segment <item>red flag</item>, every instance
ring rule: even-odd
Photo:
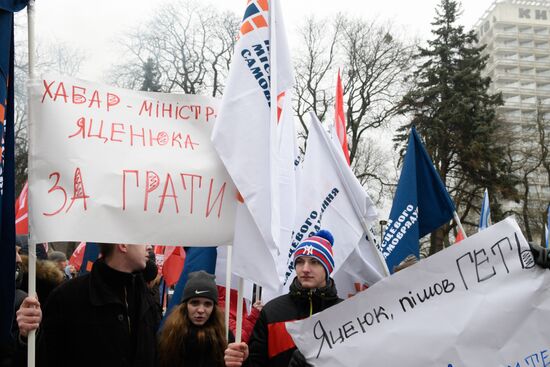
[[[86,242],[80,242],[80,243],[75,250],[71,256],[69,260],[69,264],[75,267],[76,271],[79,272],[80,270],[84,255],[86,246]]]
[[[167,286],[171,286],[177,283],[181,274],[185,260],[185,250],[181,247],[173,246],[155,246],[155,253],[157,258],[162,257],[163,259],[161,269],[159,269],[163,276]],[[159,247],[164,247],[164,251],[161,256],[159,256],[161,253]],[[157,261],[157,265],[158,263],[161,261]]]
[[[346,122],[344,113],[343,98],[343,91],[340,74],[340,70],[339,69],[338,74],[336,90],[335,113],[335,127],[337,136],[349,166],[350,162],[350,157],[348,147],[347,137],[346,130]]]
[[[16,216],[15,214],[16,235],[29,234],[28,227],[28,203],[27,199],[28,187],[28,182],[26,182],[20,194],[15,203],[15,210]]]

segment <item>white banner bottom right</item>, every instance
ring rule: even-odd
[[[426,367],[535,367],[550,366],[550,328],[547,323],[550,317],[550,271],[535,264],[528,245],[514,219],[508,218],[424,260],[413,266],[384,279],[365,291],[331,308],[304,320],[287,323],[287,329],[306,358],[313,366]]]

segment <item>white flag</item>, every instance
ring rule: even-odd
[[[332,275],[336,285],[339,297],[344,298],[350,297],[367,288],[373,285],[386,276],[383,268],[380,267],[382,263],[378,261],[379,255],[376,253],[377,249],[363,236],[356,249],[353,250],[339,270]]]
[[[269,274],[276,274],[274,257],[278,254],[281,240],[280,181],[278,157],[280,153],[282,128],[278,127],[277,100],[274,95],[279,96],[292,87],[293,77],[285,32],[278,5],[274,10],[274,1],[250,0],[247,5],[220,110],[212,136],[213,143],[242,197],[245,205],[238,206],[236,219],[233,262],[234,273],[268,287],[278,287],[279,279]]]
[[[364,233],[357,247],[350,255],[337,271],[333,275],[339,296],[343,298],[349,297],[373,285],[378,281],[390,274],[384,261],[382,261],[381,254],[378,249],[374,234],[369,225],[370,237],[374,243],[368,240],[366,233]],[[328,134],[334,145],[341,147],[340,139],[336,131],[335,124],[330,124]],[[368,206],[375,207],[370,198],[367,194],[367,200]],[[342,152],[342,156],[347,160],[345,153],[342,149],[337,149],[337,152]],[[370,219],[372,222],[376,217],[376,213],[372,212]]]

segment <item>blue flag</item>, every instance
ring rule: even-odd
[[[14,166],[14,91],[13,87],[14,70],[13,13],[22,9],[26,6],[27,1],[17,0],[0,0],[0,141],[3,136],[4,143],[1,147],[0,178],[0,346],[12,341],[11,329],[14,312],[15,274],[15,189]]]
[[[483,200],[481,208],[479,226],[478,231],[480,231],[486,228],[490,225],[491,225],[490,208],[489,203],[489,198],[487,189],[485,189],[484,197]]]
[[[381,248],[383,254],[390,271],[408,256],[413,255],[419,258],[419,239],[452,219],[455,207],[443,183],[423,145],[414,127],[412,127],[402,169],[389,217]]]
[[[79,276],[89,273],[93,264],[99,257],[100,252],[99,247],[96,243],[87,242],[85,247],[81,265],[79,272]]]
[[[183,295],[183,291],[188,278],[189,273],[201,270],[203,270],[211,274],[215,274],[217,257],[217,247],[189,247],[185,248],[186,254],[183,270],[177,283],[173,294],[168,305],[163,322],[169,314],[172,308],[180,303]]]

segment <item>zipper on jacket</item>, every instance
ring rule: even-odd
[[[129,312],[129,310],[127,298],[127,289],[125,285],[124,287],[124,303],[126,308],[126,312],[128,324],[128,329],[130,335],[131,333],[131,322]]]
[[[312,296],[312,292],[311,290],[309,291],[308,292],[309,301],[310,305],[310,309],[309,316],[312,316],[313,312],[313,307]]]

